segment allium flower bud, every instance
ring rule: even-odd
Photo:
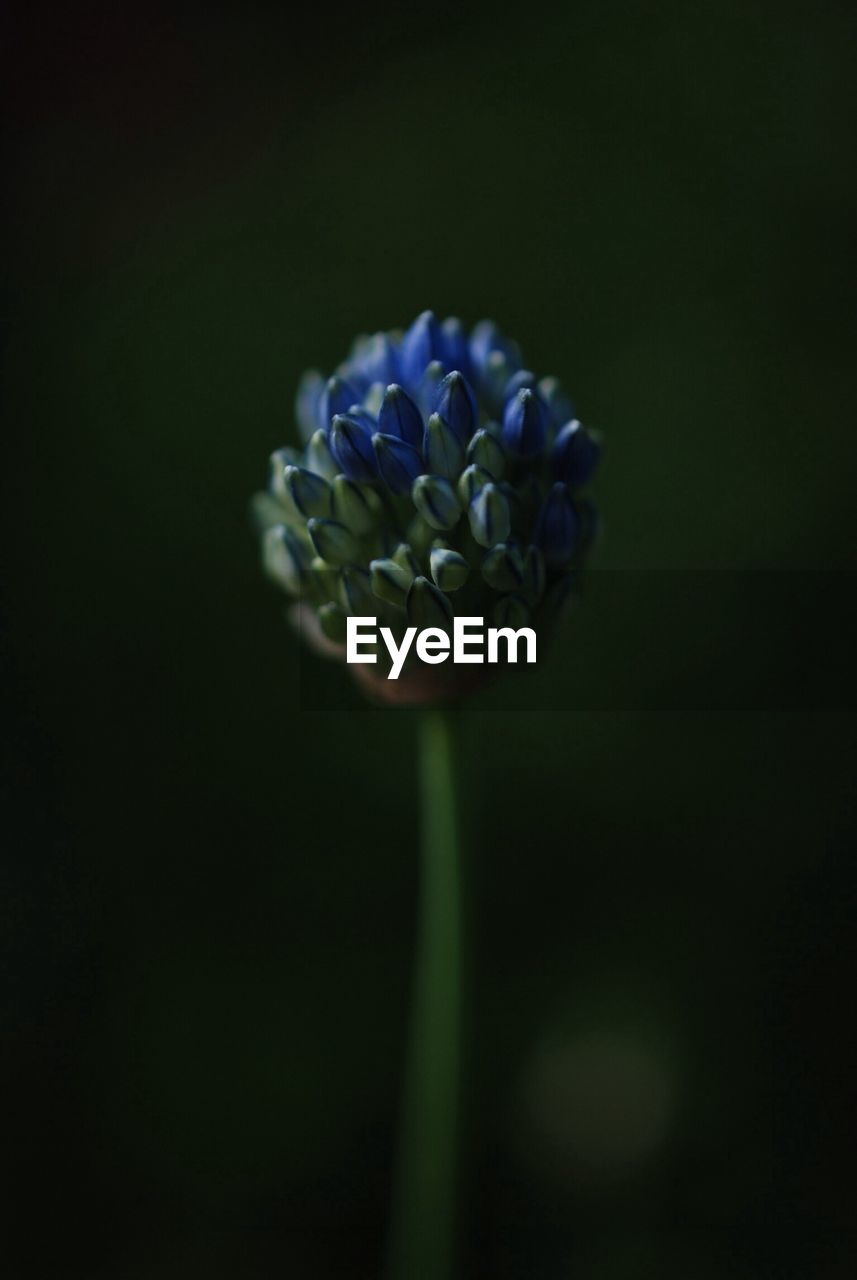
[[[490,475],[495,480],[502,479],[506,469],[506,458],[501,444],[496,435],[491,431],[486,429],[480,429],[474,434],[467,447],[467,459],[469,463],[477,465]]]
[[[353,481],[349,480],[343,473],[334,477],[332,487],[332,512],[334,519],[345,526],[354,534],[361,535],[368,533],[376,521],[377,503],[369,501],[374,495]]]
[[[486,553],[482,563],[482,575],[488,585],[500,592],[520,590],[523,582],[523,558],[520,550],[514,543],[499,543]]]
[[[518,459],[533,459],[543,451],[547,430],[547,410],[540,396],[530,388],[524,387],[515,393],[507,403],[503,418],[502,441],[511,456]]]
[[[329,564],[337,566],[358,562],[360,555],[359,544],[353,534],[342,524],[331,519],[311,518],[307,525],[308,533],[318,555]]]
[[[430,566],[432,578],[437,586],[441,591],[448,592],[457,590],[465,584],[469,575],[469,568],[467,560],[458,552],[443,546],[437,546],[432,549],[430,556]]]
[[[437,412],[430,416],[424,435],[422,454],[428,471],[451,480],[459,476],[465,465],[465,449],[460,438]]]
[[[298,512],[307,519],[311,516],[328,515],[331,509],[331,489],[327,481],[310,471],[298,466],[289,466],[285,468],[284,475],[285,489]]]
[[[328,480],[332,480],[337,474],[339,469],[330,449],[327,431],[318,428],[311,437],[307,446],[305,459],[307,470]]]
[[[441,476],[426,475],[418,477],[413,486],[412,493],[413,501],[419,513],[432,528],[443,530],[452,528],[458,521],[461,513],[461,508],[455,493],[449,481]]]
[[[450,317],[442,323],[442,345],[444,361],[448,367],[454,370],[460,370],[467,377],[470,366],[470,360],[467,336],[466,332],[460,320],[455,317]]]
[[[417,449],[421,447],[423,434],[423,423],[422,416],[417,406],[400,385],[392,384],[386,388],[378,419],[378,429],[382,434],[396,436]]]
[[[543,551],[547,564],[553,566],[565,565],[570,559],[574,550],[578,526],[577,515],[566,484],[559,482],[554,485],[544,501],[537,520],[535,539]]]
[[[578,420],[572,419],[560,430],[551,451],[551,466],[554,476],[572,488],[582,487],[587,483],[596,467],[600,457],[600,444],[581,424]]]
[[[372,438],[380,475],[392,492],[397,494],[408,493],[415,479],[422,473],[422,459],[418,450],[396,436],[375,433]]]
[[[445,594],[424,576],[415,578],[409,589],[406,606],[409,623],[421,629],[432,627],[445,629],[452,623],[453,613],[451,605]]]
[[[320,397],[319,412],[322,427],[326,429],[330,426],[332,419],[338,414],[344,414],[354,405],[359,404],[361,397],[353,386],[337,375],[329,379]]]
[[[337,414],[332,420],[330,435],[331,450],[342,471],[351,479],[357,481],[371,481],[378,475],[378,468],[372,444],[373,430],[362,419],[353,414]]]
[[[308,370],[301,378],[295,400],[295,416],[302,439],[307,443],[321,424],[321,399],[325,389],[324,378],[315,370]]]
[[[443,355],[443,346],[442,331],[432,311],[424,311],[414,322],[405,334],[401,344],[400,361],[403,377],[406,382],[418,385],[428,365],[441,359]]]
[[[370,564],[371,583],[374,594],[380,599],[388,603],[401,608],[405,607],[408,591],[415,575],[391,558],[373,559]]]
[[[300,603],[303,618],[314,621],[303,633],[322,638],[331,653],[344,641],[348,616],[377,616],[401,644],[407,626],[450,628],[455,611],[500,626],[550,628],[572,590],[598,522],[593,504],[576,492],[588,483],[600,457],[600,440],[574,417],[570,400],[556,378],[542,377],[523,365],[518,347],[488,321],[467,332],[459,321],[423,312],[406,331],[359,338],[331,378],[311,370],[301,380],[294,406],[302,447],[282,446],[271,455],[268,491],[254,499],[265,570],[277,586]],[[418,661],[411,653],[404,661],[403,679]],[[361,670],[362,683],[372,679],[373,668]]]
[[[507,539],[511,525],[510,507],[506,497],[496,484],[489,482],[480,489],[470,503],[468,510],[471,531],[475,540],[483,547],[489,548]]]
[[[478,423],[478,412],[474,393],[461,372],[455,369],[442,380],[435,406],[435,411],[452,430],[464,446],[470,438]]]
[[[467,506],[485,484],[492,483],[495,477],[482,467],[472,463],[464,469],[458,481],[458,493],[463,505]]]

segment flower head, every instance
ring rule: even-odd
[[[467,333],[456,318],[439,322],[432,312],[423,312],[407,330],[358,338],[346,360],[328,380],[313,370],[303,376],[296,398],[296,416],[304,448],[280,448],[271,456],[269,488],[255,502],[266,572],[301,608],[302,617],[335,646],[343,642],[347,615],[374,615],[398,637],[409,626],[446,626],[455,614],[481,616],[500,625],[547,627],[568,596],[595,526],[593,505],[579,495],[600,460],[600,440],[576,419],[572,406],[555,377],[538,377],[522,364],[519,348],[486,320]]]

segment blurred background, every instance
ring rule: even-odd
[[[408,323],[423,308],[500,322],[539,373],[558,373],[609,447],[596,489],[606,528],[578,610],[534,675],[485,691],[459,714],[468,849],[467,1098],[460,1228],[462,1275],[515,1280],[727,1280],[855,1274],[852,939],[855,914],[854,530],[855,11],[845,4],[613,2],[408,8],[381,2],[343,12],[247,3],[199,7],[11,4],[1,12],[8,264],[3,278],[4,556],[3,852],[0,861],[2,1272],[9,1280],[379,1276],[403,1056],[417,886],[413,716],[364,708],[344,671],[301,654],[260,571],[246,511],[273,448],[293,439],[291,397],[305,366],[334,367],[356,332]]]

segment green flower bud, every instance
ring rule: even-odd
[[[372,528],[376,520],[375,511],[361,486],[342,474],[337,474],[333,481],[332,490],[332,512],[335,519],[356,535],[362,535]]]
[[[322,604],[337,600],[340,595],[340,571],[329,565],[318,556],[314,556],[307,571],[307,593],[316,604]]]
[[[501,597],[496,603],[493,610],[493,621],[499,627],[510,627],[516,629],[528,625],[530,618],[530,612],[525,602],[519,595],[512,594]]]
[[[418,566],[416,572],[420,572],[419,563],[419,558],[426,555],[437,531],[417,513],[407,527],[407,543],[412,550],[413,555],[418,561]]]
[[[380,599],[399,608],[404,608],[409,588],[414,576],[394,560],[389,557],[370,561],[370,576],[372,593]]]
[[[321,629],[325,636],[332,641],[339,644],[345,644],[347,632],[347,616],[343,608],[337,604],[333,602],[322,605],[318,610],[318,618]]]
[[[325,431],[319,428],[312,436],[307,446],[304,457],[305,465],[307,469],[329,481],[333,480],[339,469],[331,453]]]
[[[504,592],[520,590],[523,580],[523,558],[519,547],[513,543],[500,543],[488,551],[482,562],[482,575],[486,583],[495,590]]]
[[[343,605],[348,613],[354,616],[362,616],[371,615],[374,605],[371,581],[369,571],[351,566],[345,566],[341,571],[341,589],[340,594]]]
[[[256,530],[260,535],[264,535],[270,528],[283,525],[287,521],[292,522],[294,518],[290,508],[286,509],[283,502],[265,490],[254,495],[250,503],[250,514],[252,522]]]
[[[509,504],[506,497],[495,484],[489,482],[480,489],[469,505],[468,512],[471,531],[475,540],[482,546],[488,548],[506,540],[510,531],[510,515]]]
[[[312,516],[325,516],[330,514],[331,506],[331,488],[325,479],[299,466],[289,465],[284,469],[284,483],[285,489],[297,511],[305,518]]]
[[[425,521],[435,529],[448,529],[457,524],[461,513],[461,507],[454,491],[448,480],[442,477],[433,475],[422,475],[415,480],[412,489],[412,499],[418,511]]]
[[[523,596],[531,607],[538,603],[544,592],[546,580],[546,568],[544,558],[539,548],[531,545],[527,549],[523,559],[523,581],[521,589]]]
[[[360,554],[358,544],[353,534],[342,524],[331,519],[312,518],[306,523],[309,535],[318,555],[329,564],[338,566],[358,562]]]
[[[421,572],[419,562],[412,549],[408,543],[400,543],[396,548],[392,557],[395,562],[410,573],[411,578],[415,577]]]
[[[290,530],[281,524],[270,527],[265,532],[262,542],[262,557],[264,569],[267,575],[294,596],[300,595],[305,583],[305,574],[306,564],[298,542]]]
[[[436,547],[431,551],[430,560],[431,573],[437,587],[444,592],[455,591],[464,585],[470,572],[466,559],[458,552],[444,547]]]
[[[417,576],[409,588],[406,604],[409,623],[421,629],[433,627],[445,630],[452,624],[453,612],[450,603],[442,591],[440,590],[424,576]]]
[[[434,413],[430,417],[424,434],[423,445],[423,455],[427,469],[430,473],[450,479],[455,479],[463,469],[465,460],[464,447],[456,434],[438,414]]]
[[[469,463],[475,464],[491,475],[496,480],[502,479],[506,466],[506,457],[499,439],[491,432],[485,429],[481,429],[475,433],[470,442],[467,451],[467,459]]]
[[[386,385],[384,381],[377,381],[372,383],[365,397],[364,397],[362,406],[367,413],[377,419],[381,409],[386,389]]]
[[[287,497],[285,482],[285,471],[286,467],[299,464],[301,459],[298,451],[290,446],[286,446],[275,451],[269,457],[269,491],[282,500]]]
[[[491,483],[494,478],[487,470],[477,464],[472,464],[467,466],[460,476],[457,487],[459,496],[463,504],[467,506],[485,484]]]

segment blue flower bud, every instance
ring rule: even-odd
[[[397,436],[375,433],[372,439],[380,473],[383,479],[392,492],[398,494],[407,493],[416,477],[423,472],[422,459],[418,451]]]
[[[294,505],[303,517],[330,515],[332,495],[330,485],[321,477],[299,466],[286,466],[284,473],[285,489]]]
[[[377,418],[362,404],[353,404],[344,416],[357,423],[363,427],[370,435],[378,430]]]
[[[330,434],[330,444],[332,453],[340,468],[349,479],[357,481],[370,481],[376,478],[378,473],[376,458],[372,444],[372,429],[353,414],[338,414],[333,418]]]
[[[309,370],[301,377],[295,399],[295,414],[302,439],[308,442],[316,430],[327,425],[321,415],[321,402],[325,387],[324,378],[315,370]]]
[[[332,488],[332,514],[335,520],[344,525],[356,535],[362,535],[372,528],[377,518],[376,510],[377,496],[370,490],[371,498],[354,482],[341,473],[334,478]]]
[[[574,409],[571,401],[556,377],[550,376],[541,379],[538,384],[538,390],[548,409],[549,418],[552,425],[557,428],[570,420],[574,415]]]
[[[560,566],[568,562],[574,552],[578,528],[578,518],[568,488],[564,483],[557,482],[552,487],[544,501],[537,518],[534,541],[542,550],[547,564],[552,567]]]
[[[453,527],[460,518],[461,508],[455,493],[449,481],[443,477],[431,475],[422,475],[415,480],[411,491],[414,504],[425,521],[434,529],[448,529]],[[408,538],[412,543],[414,538]]]
[[[512,594],[501,597],[496,603],[493,610],[493,621],[497,627],[509,627],[516,630],[529,624],[530,618],[530,612],[525,601],[518,594]]]
[[[460,320],[454,317],[450,317],[443,322],[441,339],[442,351],[442,360],[448,368],[462,371],[467,377],[470,369],[470,357],[467,336]]]
[[[394,383],[399,374],[398,359],[395,347],[387,334],[380,332],[368,339],[361,356],[362,367],[370,383],[380,382],[385,386]]]
[[[314,556],[307,571],[306,578],[306,596],[317,606],[333,601],[338,600],[340,593],[340,570],[329,565],[318,556]]]
[[[442,379],[435,403],[435,411],[452,430],[463,444],[467,443],[476,427],[478,416],[476,401],[473,391],[461,372],[454,370]]]
[[[425,459],[425,470],[432,474],[439,475],[451,479],[456,479],[464,467],[465,455],[464,447],[459,437],[439,414],[435,413],[430,416],[423,438],[423,455]]]
[[[345,611],[338,603],[331,602],[321,606],[318,610],[318,619],[322,631],[327,638],[337,644],[344,644],[347,636],[347,616]]]
[[[507,403],[503,419],[502,440],[507,452],[517,459],[530,459],[536,457],[542,450],[545,444],[547,425],[547,409],[538,394],[529,389],[524,388],[518,392],[514,398]]]
[[[417,401],[421,411],[426,418],[433,412],[445,374],[445,367],[440,361],[433,361],[427,367],[417,388]]]
[[[374,602],[369,571],[352,566],[346,566],[341,571],[341,597],[343,606],[351,616],[370,616]]]
[[[492,354],[497,353],[510,365],[509,377],[520,364],[520,355],[517,344],[503,337],[498,328],[493,322],[485,320],[478,323],[473,330],[469,344],[471,360],[475,369],[483,371]]]
[[[319,412],[321,423],[324,428],[329,428],[334,417],[338,414],[344,414],[354,405],[359,403],[361,398],[359,393],[351,384],[340,377],[335,376],[329,379],[320,397]]]
[[[331,453],[327,433],[324,429],[318,429],[312,436],[305,451],[304,464],[307,469],[330,481],[334,478],[338,471],[338,467]]]
[[[551,453],[551,469],[556,478],[575,488],[585,485],[591,476],[600,458],[600,444],[582,425],[577,419],[573,419],[559,431]]]
[[[496,478],[482,467],[472,463],[464,469],[459,479],[457,488],[459,496],[464,506],[468,506],[479,491],[484,485],[492,482]]]
[[[482,546],[488,548],[506,540],[510,531],[510,513],[508,501],[497,485],[489,482],[480,489],[470,503],[468,510],[471,531],[475,540]]]
[[[292,533],[283,525],[275,525],[265,531],[262,541],[262,557],[264,570],[268,576],[291,594],[296,596],[300,594],[305,582],[306,558],[301,551],[299,543]]]
[[[546,568],[544,558],[539,548],[531,545],[526,550],[523,560],[523,581],[521,590],[525,599],[530,606],[534,606],[540,599],[544,592],[546,580]]]
[[[378,429],[382,434],[396,436],[418,450],[422,442],[423,432],[423,419],[418,407],[400,385],[394,383],[387,386],[378,420]]]
[[[408,622],[420,629],[431,628],[447,629],[452,623],[453,611],[449,601],[441,590],[423,576],[417,576],[409,588],[406,603]]]
[[[327,563],[339,567],[349,563],[359,562],[360,554],[359,546],[353,534],[342,524],[331,519],[313,517],[307,523],[308,533],[318,555]]]
[[[406,384],[412,387],[418,386],[427,367],[432,361],[440,359],[443,353],[441,329],[432,311],[424,311],[413,323],[403,337],[400,352],[400,363],[403,377]]]
[[[494,351],[489,356],[483,368],[480,389],[491,413],[501,413],[505,404],[505,389],[514,373],[514,366],[510,364],[506,355],[499,351]]]
[[[485,429],[480,429],[474,434],[467,448],[467,461],[477,465],[487,472],[496,480],[501,479],[505,471],[506,459],[502,446],[496,436],[491,432]]]
[[[484,580],[494,590],[507,592],[519,590],[523,582],[523,558],[518,545],[503,542],[498,544],[489,550],[483,559],[481,569]]]
[[[463,586],[469,576],[469,567],[467,561],[459,552],[443,547],[434,547],[430,555],[430,565],[432,577],[435,583],[440,590],[445,592],[454,591]]]
[[[370,561],[371,586],[374,595],[385,602],[404,609],[410,584],[415,576],[391,558],[382,558]]]
[[[535,389],[537,380],[535,374],[528,370],[522,369],[512,376],[504,389],[503,394],[504,402],[507,402],[515,397],[521,389]]]

